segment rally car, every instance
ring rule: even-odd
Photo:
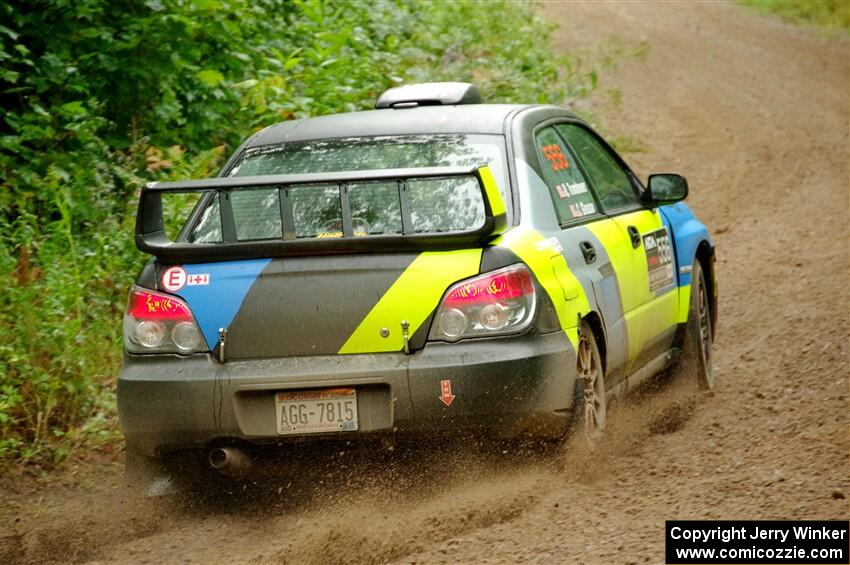
[[[620,157],[587,123],[558,106],[482,104],[477,88],[466,83],[431,83],[393,88],[381,95],[374,110],[283,122],[254,134],[235,152],[215,179],[150,183],[141,192],[136,229],[137,247],[153,256],[132,287],[124,320],[125,359],[118,380],[118,408],[130,466],[142,467],[189,453],[205,453],[211,466],[234,476],[244,471],[255,450],[295,440],[362,439],[474,431],[499,436],[561,437],[571,429],[595,439],[605,427],[607,399],[654,375],[681,366],[701,387],[712,387],[711,346],[717,316],[714,247],[707,230],[684,203],[688,182],[677,174],[651,174],[645,187]],[[170,237],[162,214],[167,198],[188,193],[199,199],[178,234]]]

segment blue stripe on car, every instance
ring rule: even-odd
[[[693,264],[698,246],[703,241],[712,242],[707,229],[695,216],[689,207],[683,201],[675,204],[660,207],[662,220],[672,237],[677,261],[677,278],[679,286],[686,286],[691,284],[691,276],[689,267]]]
[[[192,275],[208,275],[208,285],[191,285],[187,283],[184,287],[175,293],[187,302],[194,315],[208,346],[212,350],[218,342],[219,328],[228,328],[235,317],[244,299],[259,275],[269,263],[271,259],[256,259],[214,263],[182,265],[187,274],[187,281],[191,281]]]

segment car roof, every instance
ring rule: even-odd
[[[397,108],[344,113],[282,122],[266,128],[247,143],[246,149],[273,144],[339,138],[429,134],[504,134],[504,121],[513,111],[531,107],[527,105],[511,104],[468,104],[464,105],[438,105],[407,108]]]

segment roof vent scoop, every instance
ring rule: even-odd
[[[481,103],[481,96],[477,87],[471,83],[453,82],[435,82],[406,85],[389,89],[380,95],[375,105],[375,109],[418,107],[416,106],[474,104]]]

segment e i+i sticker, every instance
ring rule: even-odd
[[[187,286],[205,286],[210,284],[210,273],[187,274],[184,268],[178,266],[174,266],[165,271],[161,279],[162,287],[169,292],[176,292]]]

